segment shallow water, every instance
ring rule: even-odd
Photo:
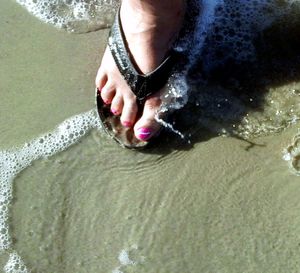
[[[107,30],[76,35],[56,29],[37,20],[11,0],[2,0],[0,5],[1,37],[6,37],[0,42],[1,142],[0,162],[1,192],[1,206],[0,221],[8,230],[9,236],[5,241],[6,230],[1,230],[0,240],[2,247],[0,262],[5,272],[196,272],[299,272],[299,176],[299,81],[296,69],[297,53],[291,45],[281,61],[269,56],[267,51],[279,52],[287,44],[297,43],[292,34],[297,30],[289,26],[285,40],[273,47],[266,42],[264,50],[255,51],[259,60],[246,66],[240,62],[234,65],[224,62],[225,69],[220,73],[219,64],[206,61],[214,52],[202,51],[202,62],[193,64],[188,81],[191,95],[187,105],[176,119],[175,125],[185,136],[184,141],[172,134],[166,134],[156,148],[141,153],[122,149],[104,135],[93,118],[94,98],[94,77],[106,42]],[[278,26],[266,26],[265,33],[271,41],[278,32]],[[270,71],[269,59],[275,71]],[[236,75],[236,70],[248,72]],[[12,204],[5,209],[12,196]],[[16,263],[25,267],[14,268]]]
[[[299,253],[299,219],[298,214],[299,178],[289,172],[286,164],[281,158],[281,151],[293,130],[275,138],[271,137],[257,140],[260,145],[248,150],[249,144],[242,141],[228,138],[215,138],[205,143],[200,143],[188,152],[175,151],[167,155],[143,154],[120,149],[108,140],[102,138],[94,131],[77,145],[55,157],[37,162],[21,174],[15,182],[15,199],[12,209],[12,224],[15,241],[14,247],[34,272],[112,272],[122,264],[118,258],[122,251],[126,251],[135,265],[123,265],[119,270],[123,272],[241,272],[280,272],[284,271],[295,272],[299,269],[298,259]]]

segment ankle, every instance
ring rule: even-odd
[[[174,30],[174,32],[178,32],[178,28],[181,26],[185,12],[185,0],[171,0],[175,2],[173,4],[168,0],[143,0],[145,1],[137,0],[123,0],[121,7],[121,18],[122,24],[124,28],[125,33],[130,34],[138,34],[142,33],[151,32],[154,34],[154,32],[158,32],[161,36],[165,35],[170,36],[168,34],[170,30]]]
[[[175,19],[183,16],[185,9],[185,0],[122,0],[122,6],[124,6],[125,10],[131,14],[138,15],[145,19],[149,18],[164,19],[164,20],[169,19]]]

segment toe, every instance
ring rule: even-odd
[[[116,92],[116,94],[113,99],[111,103],[111,112],[115,115],[120,115],[122,113],[123,105],[123,96],[119,93],[121,92]]]
[[[102,89],[105,85],[107,81],[107,76],[101,69],[100,67],[99,69],[95,80],[95,84],[96,86],[100,91],[100,93]]]
[[[103,88],[101,90],[101,97],[103,100],[105,104],[111,104],[112,101],[115,95],[115,86],[109,81],[107,81]]]
[[[124,97],[124,104],[121,117],[121,123],[126,127],[131,127],[133,126],[135,122],[138,109],[135,96],[133,94],[132,96],[128,96]]]
[[[144,141],[148,141],[149,139],[157,134],[161,126],[155,119],[155,116],[160,108],[161,102],[160,98],[157,96],[153,97],[151,97],[146,100],[142,116],[137,122],[134,127],[135,136],[139,139]]]

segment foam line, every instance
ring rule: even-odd
[[[8,262],[6,264],[4,267],[4,272],[7,273],[29,273],[26,266],[20,256],[15,251],[11,253],[10,253]]]
[[[0,151],[0,232],[0,250],[5,250],[10,249],[12,245],[9,233],[8,219],[9,215],[9,206],[12,199],[12,183],[17,174],[32,164],[32,162],[40,158],[47,158],[66,149],[75,143],[88,132],[93,128],[99,128],[100,126],[95,109],[85,113],[74,116],[64,121],[53,131],[42,135],[18,148],[5,151]],[[11,260],[14,260],[15,255],[13,255]]]

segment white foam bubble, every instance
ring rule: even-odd
[[[13,252],[9,255],[9,259],[4,268],[4,272],[7,273],[27,273],[29,272],[26,267],[23,261],[19,255],[18,256],[17,252]]]
[[[126,250],[122,250],[120,253],[118,258],[122,266],[123,265],[135,265],[136,263],[132,260],[129,258],[129,255],[127,251]]]
[[[113,273],[123,273],[123,270],[127,268],[128,267],[136,266],[144,262],[145,261],[145,257],[141,256],[142,257],[136,258],[136,257],[138,253],[138,246],[134,244],[129,249],[125,249],[121,250],[118,256],[119,264],[119,266],[115,268],[112,272]],[[134,255],[135,259],[131,258],[132,255],[133,257]]]
[[[84,0],[80,1],[74,0],[15,0],[28,10],[32,14],[44,22],[51,24],[59,28],[64,28],[72,32],[85,32],[92,31],[109,26],[113,19],[119,0],[92,0],[94,1]]]
[[[299,176],[300,176],[300,131],[298,134],[294,136],[292,143],[284,150],[283,155],[283,160],[287,161],[290,168],[293,173]]]

